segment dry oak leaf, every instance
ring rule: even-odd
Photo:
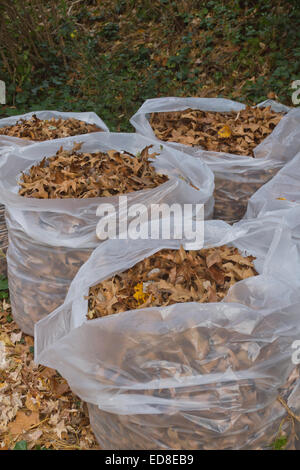
[[[32,396],[30,392],[28,392],[26,398],[25,405],[28,410],[33,411],[38,411],[40,407],[40,401],[38,396],[35,398]]]
[[[22,332],[17,332],[19,333],[11,333],[10,339],[13,344],[14,342],[14,344],[20,341],[22,336]]]
[[[26,412],[22,411],[18,411],[16,415],[16,419],[11,423],[8,426],[9,431],[15,436],[20,434],[24,431],[28,430],[33,426],[37,425],[39,422],[39,413],[36,411],[30,411]]]
[[[33,441],[31,442],[35,445],[37,440],[43,435],[43,431],[39,429],[35,429],[35,430],[28,434],[26,438],[29,442]]]
[[[50,377],[50,385],[53,396],[58,398],[65,394],[65,393],[69,391],[69,387],[67,383],[65,382],[59,382],[54,378],[56,377]]]
[[[56,375],[57,375],[57,374],[56,370],[55,370],[51,368],[45,367],[41,373],[40,375],[47,378],[50,378]]]
[[[54,430],[59,438],[61,439],[62,437],[62,433],[67,433],[68,431],[66,427],[65,428],[65,424],[64,420],[62,420],[55,426]]]
[[[208,268],[209,268],[215,264],[223,262],[222,261],[222,259],[220,255],[219,251],[215,250],[217,251],[214,251],[206,257],[206,263]],[[240,258],[240,256],[237,257]]]

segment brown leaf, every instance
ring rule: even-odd
[[[40,403],[39,399],[36,399],[32,396],[30,392],[28,392],[26,398],[25,405],[28,410],[33,411],[38,411],[40,407]]]
[[[13,435],[17,435],[23,433],[21,432],[26,431],[28,430],[33,426],[38,424],[39,422],[39,413],[36,411],[30,411],[26,412],[22,411],[18,411],[16,417],[14,421],[8,425],[9,430]]]
[[[59,398],[64,395],[64,394],[70,390],[68,384],[65,382],[59,382],[56,378],[52,377],[51,376],[50,381],[51,391],[55,397]]]
[[[218,250],[215,250],[206,257],[206,263],[208,268],[209,268],[215,264],[223,262],[222,261],[222,259]]]
[[[42,377],[50,378],[56,375],[57,375],[57,374],[56,370],[46,367],[45,367],[41,373],[40,375],[44,376]]]
[[[208,270],[211,276],[216,282],[216,283],[221,285],[224,284],[225,279],[224,274],[224,273],[215,267],[213,266],[211,266]]]

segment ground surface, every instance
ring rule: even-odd
[[[82,401],[71,392],[66,382],[55,370],[35,365],[33,361],[33,338],[22,333],[12,319],[8,302],[4,299],[0,304],[0,449],[26,449],[41,450],[45,449],[60,450],[93,449],[99,448],[90,427],[86,406]]]

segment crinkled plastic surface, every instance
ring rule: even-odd
[[[255,158],[227,153],[207,151],[198,146],[193,147],[178,143],[166,142],[170,145],[206,162],[215,174],[215,213],[214,218],[222,219],[230,223],[238,221],[244,216],[249,197],[271,178],[275,175],[277,171],[299,151],[300,145],[300,108],[293,109],[272,100],[266,100],[257,106],[271,106],[274,111],[287,113],[270,135],[254,149]],[[186,98],[168,97],[147,100],[130,120],[137,133],[152,138],[156,138],[149,121],[150,114],[156,112],[162,112],[181,111],[188,108],[210,111],[221,112],[239,111],[245,108],[245,104],[222,98]]]
[[[259,189],[249,200],[245,218],[266,217],[272,216],[284,221],[292,230],[293,236],[296,240],[300,241],[300,153],[298,153],[290,162],[281,169],[273,179]]]
[[[109,132],[109,130],[105,123],[93,112],[81,112],[77,113],[71,112],[49,111],[41,111],[31,112],[21,115],[0,119],[0,127],[11,126],[21,119],[30,119],[34,113],[40,119],[62,118],[64,119],[73,118],[84,121],[88,123],[97,125],[105,132]],[[0,135],[0,168],[5,162],[9,155],[15,148],[26,147],[33,144],[33,142],[28,140],[4,135]],[[6,249],[8,245],[8,240],[7,231],[4,214],[4,207],[0,205],[0,249]]]
[[[294,447],[291,421],[286,419],[286,410],[277,400],[278,394],[286,401],[294,413],[299,413],[299,367],[292,363],[293,341],[300,338],[299,303],[300,262],[298,247],[292,242],[290,230],[270,219],[267,226],[258,220],[241,222],[231,227],[221,221],[208,221],[205,225],[205,247],[232,244],[244,252],[256,256],[255,266],[259,275],[239,282],[230,289],[224,301],[210,304],[182,303],[160,308],[143,308],[88,321],[86,317],[88,307],[86,297],[91,286],[129,268],[139,261],[164,248],[178,248],[183,241],[128,240],[109,240],[100,245],[78,272],[71,285],[63,305],[35,325],[35,362],[56,369],[66,378],[72,390],[83,400],[88,402],[91,424],[102,449],[264,449],[271,445],[280,428],[288,432],[290,448]]]
[[[0,186],[0,200],[5,204],[7,213],[6,219],[9,237],[8,259],[8,273],[12,313],[20,328],[27,334],[33,334],[34,322],[46,315],[62,304],[69,285],[79,268],[86,260],[91,252],[100,242],[96,235],[96,226],[99,220],[96,216],[97,207],[102,203],[111,203],[118,209],[118,196],[97,198],[73,199],[58,199],[44,200],[18,196],[18,182],[19,174],[46,157],[54,155],[61,145],[66,149],[72,149],[75,142],[83,142],[82,150],[87,152],[106,151],[112,149],[129,152],[135,154],[153,142],[137,134],[107,133],[100,132],[39,143],[12,152],[1,169]],[[213,175],[206,164],[187,155],[165,146],[161,147],[154,141],[154,149],[159,154],[153,164],[159,172],[169,174],[169,180],[156,188],[128,193],[128,207],[134,204],[143,203],[148,207],[153,203],[177,203],[181,204],[192,203],[205,204],[205,217],[211,217],[213,209]],[[190,182],[200,190],[192,188]]]

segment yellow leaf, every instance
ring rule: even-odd
[[[232,134],[232,132],[229,126],[227,125],[226,125],[222,127],[218,132],[219,137],[224,138],[229,138]]]
[[[8,334],[3,332],[3,333],[0,334],[0,342],[4,343],[5,346],[14,346],[9,337]]]
[[[279,198],[276,199],[278,200],[285,200],[287,199],[283,197],[279,197]]]
[[[148,296],[147,294],[143,292],[143,282],[141,282],[134,286],[135,293],[133,296],[138,302],[139,304],[143,304],[147,298]]]

